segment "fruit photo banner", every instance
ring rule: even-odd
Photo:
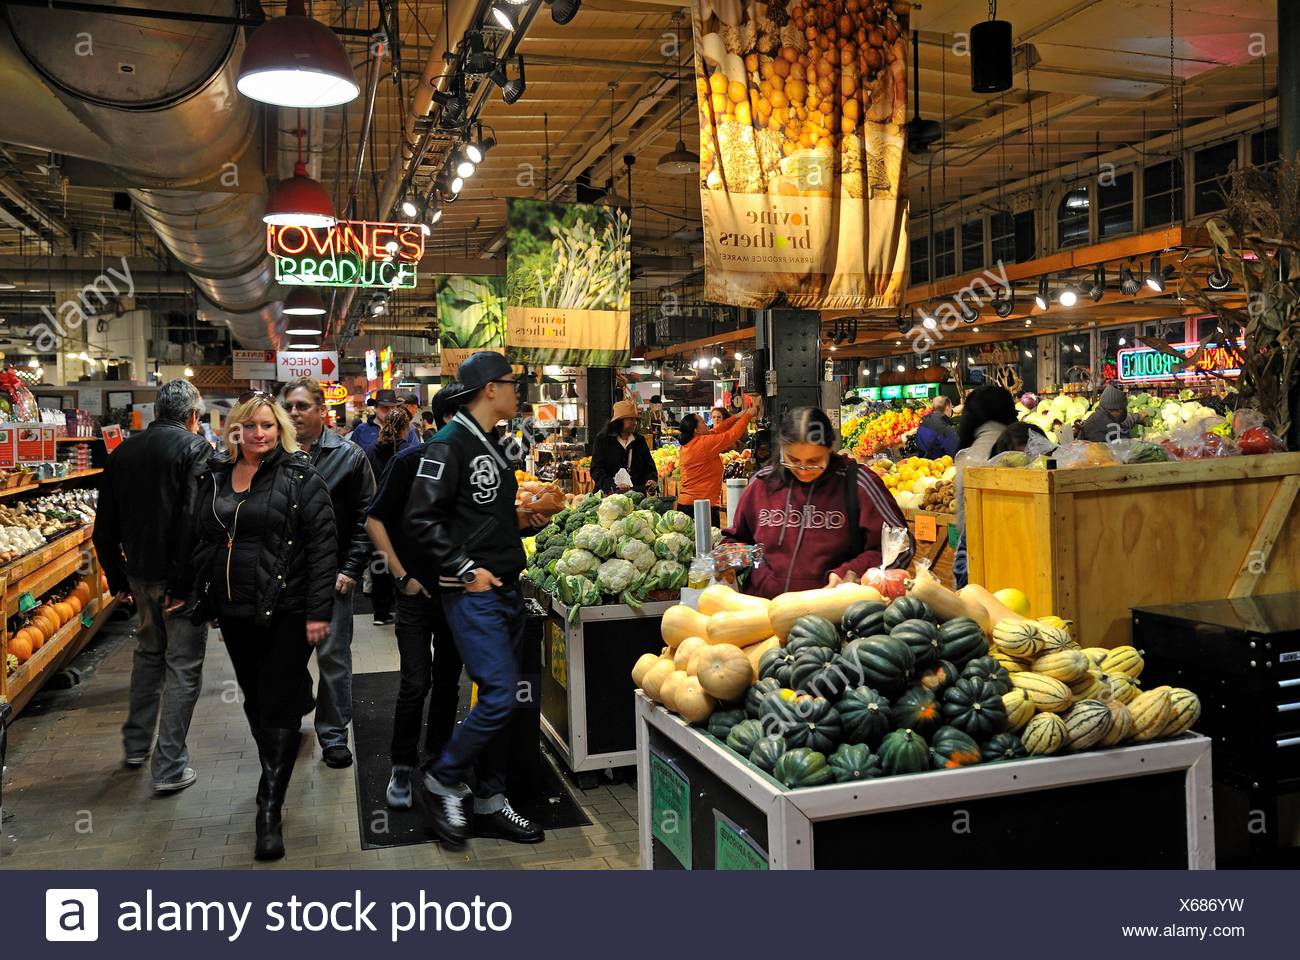
[[[506,342],[506,285],[504,276],[477,276],[445,275],[439,277],[434,287],[438,314],[441,375],[447,379],[454,378],[459,365],[473,353],[488,350],[504,353]]]
[[[631,228],[628,213],[621,208],[584,204],[563,204],[523,199],[508,200],[507,309],[506,353],[512,363],[602,367],[622,367],[630,361]]]
[[[701,206],[705,239],[706,299],[743,307],[766,308],[778,302],[805,309],[851,309],[897,306],[906,280],[908,210],[904,167],[909,3],[846,3],[841,0],[694,0],[695,72],[701,131]]]

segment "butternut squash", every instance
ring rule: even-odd
[[[853,583],[843,583],[835,587],[785,593],[772,600],[769,614],[773,633],[784,643],[794,622],[800,617],[811,614],[816,614],[838,624],[847,608],[859,601],[883,602],[882,594],[869,585]],[[752,643],[764,637],[757,637]]]
[[[679,644],[673,656],[676,668],[680,670],[686,670],[692,656],[707,645],[706,641],[699,637],[688,637]]]
[[[770,608],[771,601],[765,598],[743,594],[724,584],[716,583],[704,588],[698,599],[699,612],[710,616],[716,613],[727,611],[741,611],[751,609],[761,609],[766,612]]]
[[[742,649],[750,661],[755,677],[757,677],[759,665],[762,655],[771,649],[782,646],[780,637],[772,636],[760,643],[752,644]]]
[[[987,610],[978,603],[967,599],[943,586],[925,566],[918,566],[914,578],[906,582],[908,595],[926,604],[941,623],[962,617],[974,620],[985,634],[989,634],[992,624]]]
[[[675,672],[675,666],[672,658],[662,658],[643,675],[641,690],[651,699],[662,704],[661,695],[663,683]]]
[[[708,618],[706,638],[709,644],[731,644],[738,647],[742,647],[759,642],[773,634],[773,627],[766,611],[755,608],[745,610],[725,611],[714,614]]]
[[[987,621],[992,625],[1007,619],[1024,621],[1031,619],[1016,612],[1000,602],[993,594],[978,584],[969,584],[958,592],[958,596],[972,604],[983,607],[986,612]]]
[[[711,644],[697,654],[696,675],[702,687],[710,696],[723,701],[734,701],[741,697],[754,681],[755,673],[747,656],[738,647],[728,644]]]
[[[632,678],[636,687],[641,688],[645,675],[659,662],[660,658],[652,653],[648,653],[641,656],[637,661],[632,670]]]
[[[684,604],[679,604],[669,608],[664,614],[661,623],[661,635],[667,645],[674,650],[687,638],[693,636],[708,640],[708,630],[709,618]]]

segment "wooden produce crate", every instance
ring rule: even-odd
[[[580,467],[575,464],[573,467],[572,492],[576,494],[587,494],[594,491],[594,484],[589,468]]]
[[[1073,621],[1080,645],[1113,647],[1129,641],[1131,608],[1293,591],[1300,566],[1300,513],[1294,509],[1300,488],[1300,452],[1204,460],[1048,471],[969,467],[964,482],[970,581],[994,590],[1013,586],[1026,592],[1034,616],[1053,614]]]
[[[904,513],[915,548],[913,560],[909,567],[909,572],[915,572],[917,560],[929,560],[930,570],[943,585],[951,589],[955,587],[953,568],[958,533],[955,515],[922,510],[904,509]]]

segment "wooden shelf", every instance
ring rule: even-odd
[[[56,538],[37,550],[0,567],[0,576],[4,577],[7,584],[11,586],[60,556],[64,553],[73,549],[91,538],[93,526],[85,525]]]
[[[83,612],[89,612],[93,618],[90,626],[83,626],[79,614],[62,627],[37,651],[7,679],[7,694],[16,712],[36,693],[37,681],[46,679],[46,674],[56,669],[79,652],[100,629],[116,605],[116,599],[93,599]]]
[[[103,468],[93,468],[85,470],[76,471],[61,477],[51,478],[37,482],[42,485],[52,485],[91,476],[97,475],[103,472]]]
[[[90,437],[62,437],[56,438],[56,443],[61,444],[92,443],[101,441],[103,437],[97,436]]]
[[[11,497],[17,495],[39,489],[39,484],[26,484],[11,488],[0,489],[0,499]]]

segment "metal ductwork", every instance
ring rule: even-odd
[[[243,45],[242,29],[229,24],[176,21],[8,6],[3,13],[9,30],[0,30],[0,80],[7,103],[0,122],[0,140],[94,161],[108,169],[198,287],[206,320],[228,324],[236,340],[245,347],[266,349],[279,345],[281,296],[262,240],[266,182],[256,111],[234,86]],[[241,12],[235,0],[171,2],[170,9],[230,18]],[[118,6],[132,6],[135,0],[106,0]]]

